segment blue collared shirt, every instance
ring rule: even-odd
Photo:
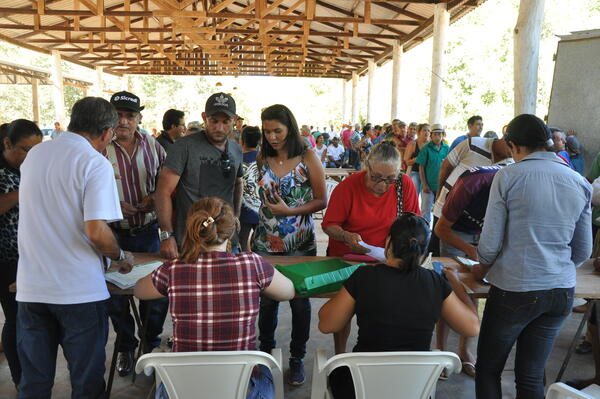
[[[576,267],[589,258],[592,250],[591,211],[591,185],[580,175],[571,169],[552,152],[536,152],[519,161],[498,171],[492,183],[483,229],[478,247],[478,255],[481,263],[491,266],[487,276],[490,283],[503,290],[520,292],[574,287],[576,283]]]

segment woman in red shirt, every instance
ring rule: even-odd
[[[353,174],[342,181],[334,190],[329,200],[327,210],[322,223],[323,230],[329,237],[327,255],[340,257],[350,253],[364,254],[368,250],[358,243],[362,241],[370,245],[383,248],[392,223],[402,211],[420,214],[417,192],[411,179],[406,174],[401,174],[401,156],[393,142],[384,141],[376,145],[369,153],[365,162],[366,170]],[[335,353],[344,353],[350,329],[350,323],[344,330],[334,334]]]

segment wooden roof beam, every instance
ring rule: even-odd
[[[374,2],[377,6],[382,7],[395,12],[411,18],[415,19],[416,21],[423,22],[427,20],[427,18],[419,14],[408,11],[401,7],[390,4],[387,2]]]

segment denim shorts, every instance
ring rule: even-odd
[[[257,365],[253,371],[248,386],[246,399],[272,399],[275,397],[273,379],[272,374],[269,368],[263,365]],[[156,388],[155,399],[169,399],[169,396],[163,382]]]

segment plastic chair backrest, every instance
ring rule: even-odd
[[[546,395],[546,399],[594,399],[599,397],[597,396],[593,396],[588,394],[584,391],[580,391],[565,384],[560,382],[558,383],[553,383],[549,388]]]
[[[153,369],[157,375],[157,381],[162,381],[171,399],[197,399],[201,398],[242,399],[246,398],[248,384],[254,365],[263,365],[269,368],[272,372],[276,399],[283,399],[283,384],[280,353],[278,360],[269,354],[258,351],[215,351],[209,352],[153,353],[144,355],[138,359],[136,366],[136,372],[140,374],[143,370],[149,376]]]
[[[427,399],[433,395],[438,378],[445,367],[449,373],[458,373],[461,369],[461,363],[459,357],[451,352],[433,351],[435,352],[398,352],[352,353],[337,355],[320,365],[315,364],[315,369],[313,373],[313,391],[311,399],[322,399],[329,396],[327,389],[327,376],[335,369],[342,366],[349,367],[352,375],[357,399],[373,398],[384,399]],[[321,354],[317,353],[316,363],[322,362],[325,355],[321,350]]]
[[[331,179],[327,179],[325,180],[326,184],[326,188],[327,200],[329,200],[333,191],[337,186],[339,183],[336,181]]]

